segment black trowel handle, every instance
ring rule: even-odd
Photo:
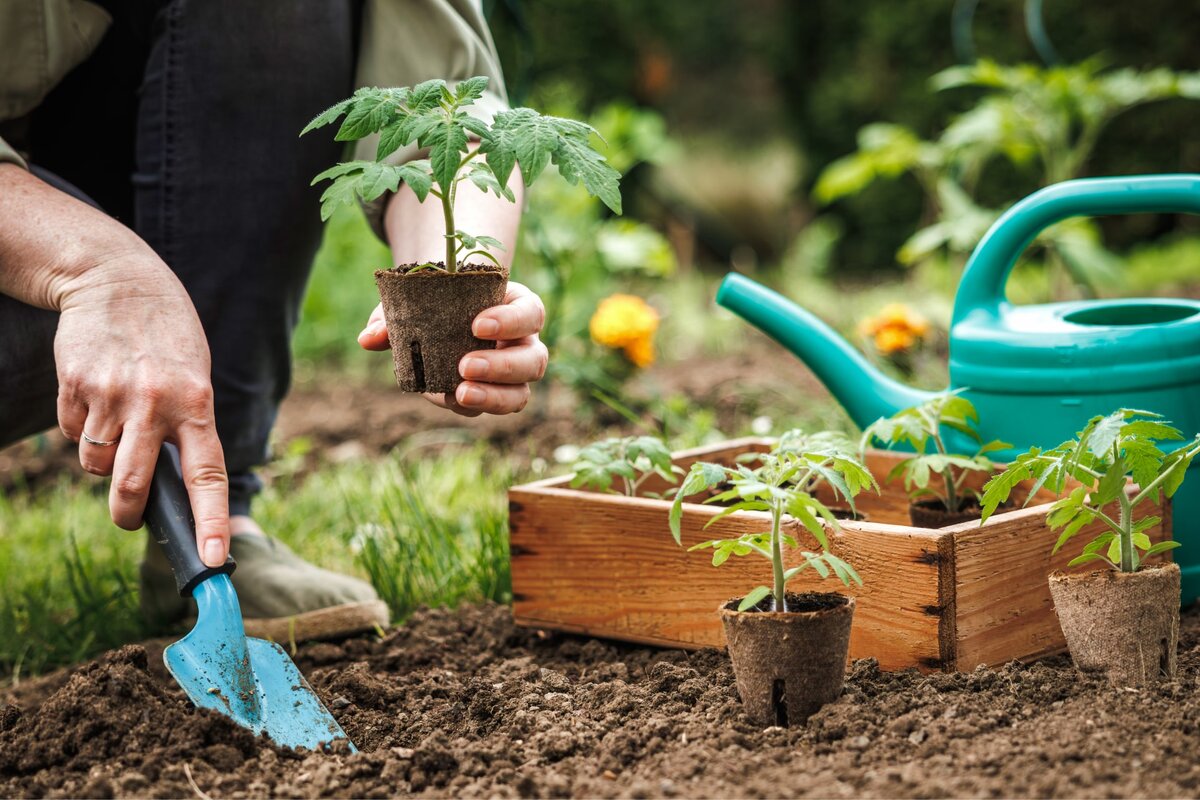
[[[157,461],[144,516],[144,520],[154,539],[162,548],[172,569],[181,596],[191,596],[192,590],[202,581],[216,574],[232,574],[236,565],[230,557],[222,567],[212,568],[203,563],[197,549],[195,525],[190,502],[182,474],[178,450],[174,445],[164,442]]]

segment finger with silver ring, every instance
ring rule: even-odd
[[[105,441],[92,438],[85,431],[82,435],[82,441],[88,444],[95,445],[101,447],[109,447],[116,446],[120,440],[120,435],[116,439]]]
[[[112,474],[117,447],[121,437],[121,429],[109,423],[102,422],[98,414],[90,413],[81,433],[79,448],[79,459],[84,470],[90,473],[104,476]]]

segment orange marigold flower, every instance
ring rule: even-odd
[[[636,366],[642,368],[649,366],[654,362],[655,356],[652,336],[648,336],[636,340],[626,345],[623,349],[625,356]]]
[[[906,350],[914,346],[930,332],[929,323],[923,316],[901,303],[892,303],[883,307],[877,315],[863,320],[859,326],[860,334],[872,338],[876,349],[883,354],[892,354]]]
[[[911,332],[904,328],[895,326],[886,326],[877,331],[874,338],[875,347],[882,353],[891,354],[909,349],[915,344],[917,339]]]

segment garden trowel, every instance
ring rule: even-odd
[[[194,519],[180,468],[178,449],[165,443],[158,458],[144,519],[156,542],[164,549],[181,595],[196,600],[198,615],[193,631],[164,650],[165,666],[195,705],[217,711],[256,733],[266,733],[275,743],[292,748],[304,747],[315,750],[348,737],[279,644],[245,636],[239,601],[229,576],[236,566],[231,558],[222,567],[210,568],[201,561],[197,549]]]

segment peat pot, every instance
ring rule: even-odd
[[[909,504],[909,516],[913,525],[919,528],[930,529],[937,529],[973,520],[977,521],[981,518],[982,510],[977,501],[964,502],[956,512],[949,512],[944,504],[939,498],[927,498]]]
[[[472,321],[482,310],[504,303],[508,277],[500,270],[474,266],[467,267],[468,271],[450,273],[437,269],[425,269],[411,273],[404,272],[412,265],[377,271],[375,275],[381,298],[391,346],[397,383],[404,392],[453,393],[461,381],[459,362],[470,351],[494,348],[496,342],[477,338],[471,332]]]
[[[1176,563],[1147,566],[1132,574],[1109,570],[1080,574],[1054,572],[1048,579],[1056,613],[1075,665],[1081,672],[1104,674],[1114,686],[1138,686],[1175,676],[1181,590],[1181,570]]]
[[[821,707],[839,696],[843,687],[855,601],[852,597],[831,593],[787,593],[787,611],[737,610],[741,597],[730,600],[719,608],[740,696],[747,716],[762,727],[802,724]],[[770,596],[760,603],[761,608],[770,608],[773,601]]]

